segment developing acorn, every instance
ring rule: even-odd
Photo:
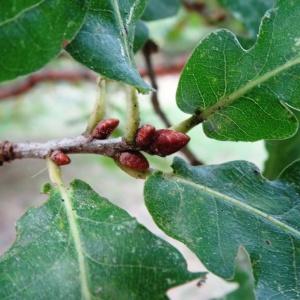
[[[117,162],[122,166],[127,168],[135,170],[144,172],[148,170],[149,168],[149,163],[144,155],[139,152],[132,151],[130,152],[123,152],[116,157]]]
[[[138,147],[142,149],[146,149],[150,146],[153,141],[153,140],[156,130],[154,126],[147,124],[145,125],[144,125],[140,128],[139,129],[136,135],[135,142]]]
[[[101,139],[105,139],[110,136],[113,131],[117,128],[119,124],[119,120],[117,119],[105,119],[107,120],[100,121],[96,127],[94,129],[91,135],[93,138],[103,140]]]
[[[55,150],[51,155],[50,158],[56,165],[61,166],[67,165],[71,163],[71,160],[68,155],[59,150]]]
[[[158,155],[163,157],[174,153],[185,147],[190,140],[190,137],[183,133],[168,129],[162,129],[156,131],[151,144],[149,148],[149,153]]]

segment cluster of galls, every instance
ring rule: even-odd
[[[137,132],[134,143],[137,148],[152,155],[165,156],[173,154],[186,146],[190,139],[186,134],[168,129],[163,129],[157,130],[153,125],[144,125]],[[118,153],[114,158],[120,166],[145,173],[149,168],[149,163],[144,155],[138,151],[125,151],[127,152]],[[92,139],[107,139],[111,134],[119,125],[119,120],[115,119],[108,119],[102,121],[96,126],[91,135]],[[70,163],[69,157],[61,151],[54,151],[51,156],[51,159],[58,165],[65,165]]]
[[[187,135],[173,130],[168,129],[164,129],[156,130],[155,126],[149,125],[143,125],[138,131],[135,138],[135,145],[141,150],[152,155],[157,155],[162,157],[173,154],[181,149],[186,146],[190,139]],[[117,158],[118,162],[122,165],[128,168],[134,169],[138,171],[147,171],[149,167],[149,164],[145,156],[141,153],[137,151],[122,152]]]

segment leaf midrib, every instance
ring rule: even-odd
[[[68,192],[64,185],[61,183],[58,187],[61,195],[64,200],[64,204],[66,211],[68,221],[70,228],[70,233],[71,233],[75,248],[78,257],[79,271],[81,290],[82,299],[86,300],[90,300],[92,299],[88,283],[88,272],[86,266],[84,252],[85,254],[82,244],[80,236],[80,231],[76,220],[76,216],[74,213],[72,202],[72,193]]]
[[[44,3],[47,0],[41,0],[41,1],[31,6],[24,9],[18,13],[14,16],[6,20],[1,23],[0,22],[0,27],[5,25],[11,22],[14,22],[15,21],[24,14],[30,11],[35,8],[36,8]]]
[[[203,191],[216,197],[217,200],[223,199],[223,202],[227,202],[245,211],[253,214],[260,218],[268,221],[274,225],[278,227],[289,234],[293,234],[292,235],[300,240],[300,232],[288,225],[278,220],[272,216],[264,212],[234,198],[214,190],[203,185],[194,183],[193,181],[189,181],[185,179],[174,174],[164,174],[163,176],[167,179],[171,178],[180,183],[188,185],[193,187],[201,191]]]
[[[120,29],[120,33],[125,53],[129,60],[131,60],[131,57],[129,47],[127,40],[127,34],[125,29],[125,25],[122,18],[121,14],[118,0],[112,0],[112,4],[114,9],[116,19],[118,23]]]
[[[225,108],[239,99],[254,88],[288,69],[300,63],[300,57],[299,55],[291,59],[284,64],[279,66],[276,68],[268,72],[261,76],[251,80],[246,84],[242,86],[231,94],[221,98],[213,105],[206,109],[202,111],[200,115],[203,120],[207,119],[216,112]]]

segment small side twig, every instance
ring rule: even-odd
[[[154,90],[151,95],[151,100],[153,108],[155,112],[160,118],[166,127],[170,127],[171,123],[162,109],[158,98],[158,85],[155,72],[153,66],[151,57],[153,53],[157,52],[158,51],[158,47],[157,46],[153,41],[149,40],[150,41],[147,41],[143,48],[143,53],[145,60],[146,69],[148,70],[148,74],[151,84],[154,89]]]
[[[72,70],[68,71],[64,70],[65,71],[59,70],[45,70],[31,75],[26,78],[20,82],[14,82],[10,85],[6,86],[0,88],[0,100],[4,100],[8,98],[19,96],[27,92],[28,92],[36,86],[44,82],[51,82],[66,81],[74,83],[82,81],[87,81],[96,82],[96,75],[88,70],[83,69],[81,70]]]
[[[151,100],[153,108],[155,112],[159,117],[166,127],[171,127],[172,125],[170,121],[167,116],[162,109],[160,103],[158,96],[158,85],[151,57],[153,53],[157,52],[158,50],[157,46],[153,41],[149,40],[145,45],[143,49],[143,53],[145,61],[146,69],[147,69],[149,78],[152,86],[155,90],[152,92],[151,96]],[[203,164],[188,147],[184,147],[181,151],[189,161],[192,165],[201,165]]]

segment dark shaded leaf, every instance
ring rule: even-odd
[[[51,0],[47,1],[33,0],[25,1],[1,1],[0,16],[0,81],[8,80],[35,71],[42,67],[57,55],[63,47],[64,42],[70,41],[77,32],[83,23],[87,8],[85,2],[81,0]]]
[[[166,18],[171,17],[177,14],[178,11],[180,6],[180,0],[149,0],[148,4],[143,15],[142,19],[146,21],[152,21]]]
[[[67,47],[67,51],[77,60],[98,73],[108,78],[126,83],[135,87],[142,92],[147,92],[151,89],[142,79],[136,68],[133,56],[133,49],[135,30],[136,24],[144,10],[146,4],[146,0],[136,0],[122,1],[116,0],[100,1],[92,0],[90,6],[85,23],[79,33],[71,44]]]
[[[135,34],[134,45],[133,47],[134,53],[138,52],[144,45],[148,39],[149,37],[149,32],[148,28],[144,22],[140,21],[138,21],[136,27]]]
[[[283,140],[271,140],[265,142],[266,149],[268,153],[268,157],[265,163],[264,176],[269,179],[273,179],[277,178],[282,171],[290,164],[296,160],[300,159],[300,130],[298,129],[297,133],[291,138]],[[294,110],[293,112],[297,117],[298,120],[300,120],[300,112]]]

